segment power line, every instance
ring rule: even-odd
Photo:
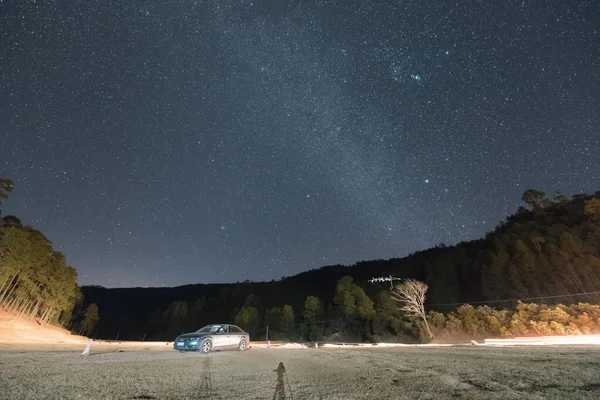
[[[495,303],[510,302],[522,300],[534,300],[567,297],[575,296],[588,295],[600,294],[600,290],[595,292],[586,292],[576,293],[561,295],[547,296],[535,297],[523,298],[519,298],[500,300],[479,301],[475,302],[461,302],[455,303],[433,304],[425,304],[426,307],[441,306],[449,306],[469,304],[480,304]]]
[[[402,278],[398,278],[391,275],[388,275],[390,276],[375,278],[375,277],[368,281],[369,283],[382,282],[389,281],[390,283],[390,290],[393,290],[393,280],[402,280]]]

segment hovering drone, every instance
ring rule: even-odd
[[[389,281],[390,283],[390,290],[393,290],[393,281],[396,280],[400,281],[402,279],[400,278],[394,277],[391,275],[387,277],[372,278],[371,280],[367,281],[371,283],[380,282],[384,282]]]

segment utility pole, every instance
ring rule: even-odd
[[[402,279],[400,278],[394,277],[391,275],[387,276],[389,277],[385,277],[373,278],[367,282],[373,283],[378,282],[384,282],[389,281],[390,283],[390,290],[393,290],[393,281],[396,280],[400,281]]]
[[[267,348],[270,348],[270,341],[268,336],[268,332],[269,328],[270,327],[266,326],[266,334]]]

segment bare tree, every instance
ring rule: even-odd
[[[420,318],[423,320],[429,339],[433,339],[433,335],[431,332],[428,324],[424,307],[424,303],[426,298],[425,294],[428,288],[428,286],[423,282],[411,279],[406,279],[401,283],[396,285],[391,295],[393,299],[404,304],[400,309],[402,311],[409,317]]]

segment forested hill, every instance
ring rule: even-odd
[[[528,208],[522,207],[482,239],[452,246],[441,245],[403,258],[361,262],[351,266],[328,266],[272,282],[198,285],[190,285],[172,288],[148,288],[110,289],[90,286],[82,288],[86,303],[97,303],[101,318],[94,332],[96,337],[139,340],[143,337],[158,339],[171,339],[173,335],[218,321],[234,321],[261,335],[266,325],[277,326],[289,337],[307,334],[306,324],[312,324],[317,319],[328,321],[318,326],[321,334],[348,328],[354,335],[370,331],[381,330],[398,335],[406,324],[395,323],[388,295],[389,283],[368,283],[369,278],[392,275],[401,278],[411,277],[426,282],[429,287],[427,303],[430,310],[449,311],[455,303],[495,301],[494,305],[511,306],[516,298],[524,300],[535,298],[546,303],[573,303],[578,301],[599,302],[600,297],[588,293],[600,291],[600,191],[591,196],[576,195],[568,199],[558,193],[551,201],[543,192],[528,190],[522,196]],[[353,277],[354,283],[340,280],[343,276]],[[348,303],[354,311],[347,313]],[[357,323],[350,321],[355,316]]]
[[[29,226],[23,225],[19,218],[13,215],[3,216],[2,201],[8,198],[14,187],[13,180],[0,178],[0,309],[12,314],[38,321],[42,325],[49,323],[55,323],[63,325],[69,324],[72,318],[72,312],[77,301],[81,300],[81,293],[77,285],[77,271],[67,264],[65,255],[55,250],[43,233]]]
[[[40,232],[31,227],[22,225],[20,220],[13,216],[0,217],[0,308],[12,313],[38,320],[40,324],[55,323],[66,325],[70,322],[73,309],[81,294],[77,285],[77,273],[75,269],[67,265],[65,255],[54,250],[50,241]]]
[[[373,277],[393,275],[397,277],[411,277],[426,281],[430,284],[430,298],[453,302],[473,299],[482,300],[479,286],[470,284],[480,278],[466,269],[470,249],[478,249],[478,241],[453,247],[440,247],[417,253],[406,258],[360,262],[352,266],[333,265],[309,271],[276,281],[266,282],[247,282],[227,284],[198,284],[169,288],[121,288],[109,289],[98,286],[85,286],[81,288],[87,303],[98,304],[100,318],[94,334],[102,338],[115,338],[118,333],[120,338],[138,339],[143,337],[168,339],[179,331],[197,329],[200,325],[217,322],[232,322],[242,307],[255,307],[261,320],[274,307],[292,306],[297,324],[301,322],[301,316],[307,296],[317,297],[323,305],[333,304],[336,284],[343,276],[351,276],[356,284],[362,288],[368,296],[374,299],[380,291],[389,289],[389,283],[367,283]],[[443,278],[452,281],[455,286],[443,285]],[[451,277],[446,273],[454,269],[456,277]],[[443,271],[441,265],[450,265]],[[332,317],[324,313],[322,317]],[[189,323],[179,322],[187,319]]]

